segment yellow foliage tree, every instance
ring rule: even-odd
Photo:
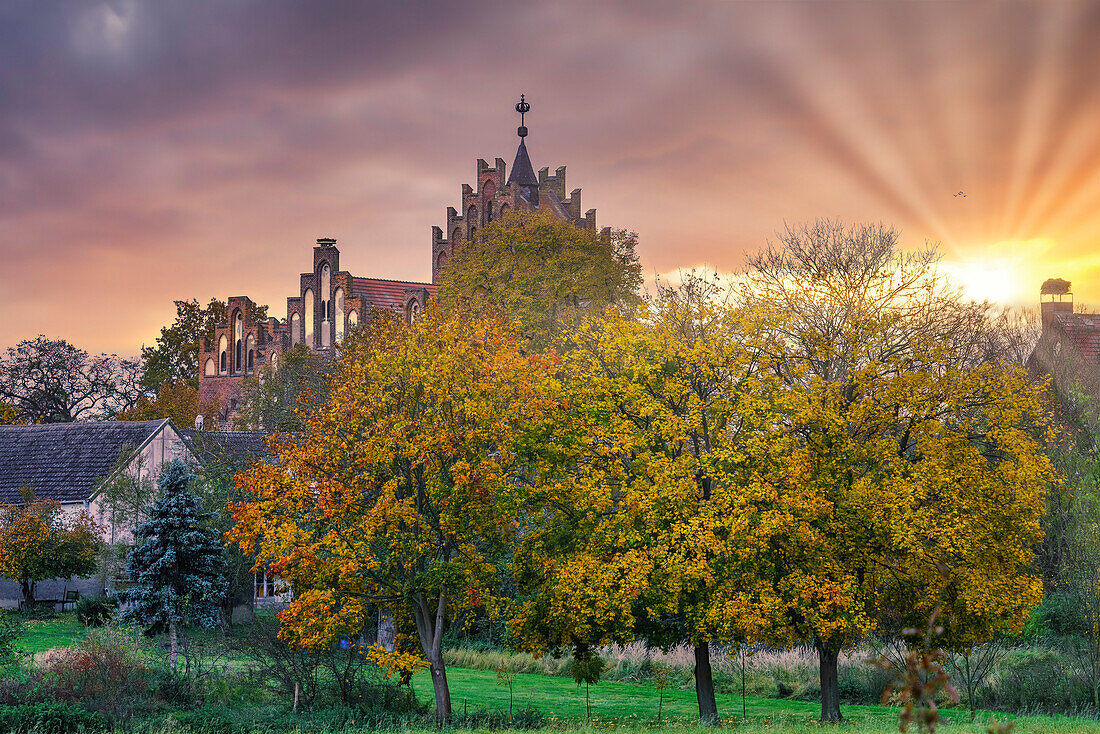
[[[570,336],[562,365],[569,406],[556,436],[558,465],[543,470],[543,505],[516,553],[516,582],[527,596],[512,624],[531,650],[568,644],[582,648],[642,634],[660,644],[687,639],[694,646],[696,688],[701,721],[717,721],[709,648],[710,640],[751,640],[770,628],[766,613],[772,588],[763,582],[769,537],[790,525],[787,518],[802,505],[756,481],[751,458],[773,428],[777,383],[760,353],[750,350],[753,321],[742,311],[720,301],[716,283],[690,276],[679,290],[664,290],[645,323],[612,313],[585,324]]]
[[[553,369],[551,359],[523,353],[522,340],[500,321],[472,318],[459,310],[443,316],[432,310],[410,327],[379,313],[344,344],[344,357],[335,369],[329,401],[305,418],[305,430],[277,446],[278,464],[255,464],[239,480],[240,488],[256,499],[234,507],[236,524],[228,538],[257,553],[258,563],[292,583],[296,598],[282,615],[282,637],[297,647],[323,647],[361,632],[372,604],[396,618],[412,619],[434,686],[437,717],[450,714],[450,698],[441,646],[447,619],[472,607],[496,614],[500,582],[494,560],[512,542],[520,500],[516,477],[523,472],[527,453],[546,444],[546,436],[529,434],[553,405],[548,381]],[[406,656],[397,661],[375,652],[388,667],[408,669],[415,663]]]
[[[819,651],[823,721],[840,721],[837,657],[844,644],[871,631],[894,632],[905,627],[923,628],[934,607],[943,608],[947,630],[945,644],[961,650],[987,639],[1001,626],[1020,626],[1041,595],[1041,581],[1032,571],[1045,487],[1058,479],[1039,443],[1046,423],[1040,391],[1020,369],[972,350],[984,326],[973,308],[944,293],[936,279],[934,250],[899,255],[896,232],[883,226],[846,228],[832,221],[817,224],[787,231],[778,243],[752,257],[742,297],[767,326],[762,346],[786,385],[785,420],[756,461],[763,480],[774,488],[815,498],[816,508],[775,555],[776,631],[811,642]]]

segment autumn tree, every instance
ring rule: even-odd
[[[323,358],[300,342],[282,354],[277,365],[269,363],[261,367],[257,375],[245,378],[242,385],[237,422],[239,428],[251,428],[269,433],[299,431],[304,425],[303,412],[324,403],[329,393],[328,382],[329,366]]]
[[[518,320],[539,349],[550,343],[566,328],[577,324],[587,315],[596,314],[611,305],[627,309],[640,305],[638,293],[642,283],[641,269],[636,252],[637,236],[631,232],[617,230],[605,235],[594,230],[579,228],[548,213],[515,213],[503,216],[480,230],[475,238],[458,246],[442,272],[439,287],[439,300],[446,306],[465,299],[475,307],[488,306]]]
[[[97,552],[100,541],[99,530],[85,513],[72,517],[67,516],[56,501],[39,499],[28,489],[23,492],[24,503],[16,505],[0,505],[0,576],[19,582],[22,591],[24,607],[28,609],[34,605],[36,583],[48,579],[87,576],[96,570]]]
[[[106,353],[94,356],[62,339],[50,339],[42,335],[7,349],[6,355],[0,358],[0,398],[17,412],[20,421],[30,423],[51,423],[106,418],[133,405],[143,391],[135,379],[137,371],[133,362]]]
[[[143,421],[170,418],[177,427],[186,428],[193,426],[197,415],[202,414],[207,425],[213,425],[220,407],[218,400],[206,401],[200,400],[198,389],[189,382],[183,380],[173,383],[162,383],[154,400],[142,397],[128,410],[119,413],[116,419],[126,421]]]
[[[286,438],[278,448],[278,464],[254,464],[241,479],[241,488],[256,499],[237,505],[230,539],[258,555],[258,565],[290,582],[296,596],[282,616],[282,637],[297,647],[324,648],[339,639],[358,636],[375,605],[401,621],[410,619],[433,682],[437,717],[443,719],[452,711],[441,644],[448,619],[476,606],[495,610],[500,580],[493,560],[512,542],[522,470],[528,453],[546,444],[548,436],[529,434],[547,408],[549,359],[524,353],[523,340],[497,320],[473,318],[459,309],[446,316],[430,311],[410,327],[392,318],[375,318],[344,343],[344,356],[335,369],[329,401],[310,414],[300,434]],[[419,655],[375,652],[383,664],[405,667]]]
[[[721,299],[718,284],[692,275],[678,290],[664,289],[645,322],[610,313],[570,333],[561,371],[569,408],[555,434],[555,465],[541,467],[540,507],[530,515],[530,526],[516,553],[516,581],[523,599],[512,628],[534,652],[569,645],[582,652],[593,646],[644,635],[653,643],[665,645],[686,640],[694,647],[696,690],[701,721],[716,724],[718,716],[710,662],[710,641],[751,638],[760,634],[762,597],[769,587],[759,582],[768,534],[785,502],[754,480],[749,457],[773,418],[769,398],[776,384],[744,336],[754,328],[747,314]]]
[[[1002,626],[1018,628],[1041,596],[1041,583],[1031,570],[1038,541],[1044,488],[1057,478],[1036,437],[1043,434],[1044,413],[1040,390],[1021,369],[1004,361],[976,359],[967,325],[973,313],[941,290],[934,274],[935,250],[899,253],[896,231],[882,226],[847,227],[824,221],[783,232],[778,242],[750,257],[742,301],[765,320],[769,359],[787,388],[785,425],[768,439],[769,452],[760,464],[769,485],[817,498],[816,509],[801,520],[798,541],[780,545],[773,584],[784,629],[813,644],[819,653],[823,721],[840,721],[837,658],[842,646],[871,631],[921,627],[936,607],[942,608],[946,630],[943,645],[961,650],[989,639]]]
[[[169,664],[172,671],[176,668],[180,636],[184,627],[194,624],[210,627],[217,623],[219,603],[223,596],[222,547],[218,533],[210,526],[210,518],[202,510],[200,500],[189,488],[193,476],[183,462],[175,460],[164,465],[158,481],[159,497],[148,511],[148,519],[137,528],[134,534],[139,543],[130,553],[127,565],[127,575],[131,585],[119,593],[119,598],[128,604],[123,618],[141,625],[150,633],[167,632],[169,636]]]

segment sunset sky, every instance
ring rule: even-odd
[[[517,95],[530,100],[528,147],[535,167],[567,165],[569,188],[583,187],[585,208],[596,207],[600,224],[637,230],[648,275],[701,265],[729,272],[785,224],[822,217],[889,222],[900,228],[907,248],[939,240],[947,268],[974,296],[1032,305],[1045,277],[1071,279],[1078,302],[1100,305],[1100,5],[1049,2],[915,3],[443,2],[54,2],[0,1],[0,348],[40,333],[65,338],[93,352],[138,353],[174,315],[173,299],[249,295],[281,318],[317,236],[337,237],[344,268],[360,276],[430,280],[430,231],[473,179],[475,158],[514,157]]]

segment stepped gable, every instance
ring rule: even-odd
[[[566,166],[559,166],[551,176],[548,167],[543,167],[536,173],[525,140],[529,132],[525,124],[525,114],[531,110],[523,95],[515,110],[521,114],[521,123],[517,131],[520,140],[510,174],[503,159],[498,157],[491,167],[483,158],[476,161],[475,186],[462,184],[459,208],[447,207],[445,228],[432,227],[432,283],[438,283],[440,274],[457,249],[476,236],[477,231],[501,216],[516,211],[543,211],[581,228],[596,230],[596,209],[581,210],[581,188],[574,189],[566,196]],[[605,228],[602,233],[609,238],[611,229]]]

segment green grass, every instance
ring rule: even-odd
[[[636,724],[648,729],[648,724],[655,722],[660,693],[650,685],[613,682],[602,682],[590,688],[593,725],[605,728],[614,722],[618,726]],[[513,685],[514,707],[516,711],[529,706],[556,720],[584,721],[586,715],[585,690],[570,679],[533,674],[517,674]],[[819,731],[820,703],[749,697],[747,703],[750,728],[738,728],[738,732],[755,731],[782,732]],[[495,672],[450,667],[448,675],[453,711],[460,713],[465,705],[471,712],[481,709],[508,713],[508,688],[498,685]],[[942,711],[942,717],[951,723],[950,730],[957,732],[985,732],[988,724],[995,720],[1016,720],[1014,734],[1025,732],[1100,732],[1100,722],[1064,717],[1020,717],[980,712],[975,725],[969,725],[969,711],[957,708]],[[850,723],[844,731],[873,732],[897,732],[898,708],[879,706],[844,705],[841,711]],[[698,717],[694,691],[666,689],[661,718],[679,728],[693,726]],[[728,722],[741,719],[742,705],[740,696],[718,695],[717,699],[721,717]],[[420,701],[430,702],[434,699],[428,672],[420,672],[414,679],[414,688]]]
[[[517,674],[513,685],[514,711],[531,706],[546,715],[554,729],[590,734],[613,727],[619,732],[658,732],[662,734],[686,734],[700,731],[696,723],[697,707],[693,689],[665,689],[661,727],[654,725],[660,693],[650,685],[607,681],[590,687],[592,722],[586,723],[585,689],[567,678],[534,674]],[[736,725],[737,734],[793,734],[797,732],[822,732],[816,720],[821,710],[818,702],[748,697],[748,721],[741,721],[741,696],[718,694],[717,699],[723,721]],[[984,733],[990,721],[1011,719],[1016,724],[1012,734],[1062,734],[1094,732],[1100,734],[1100,722],[1069,717],[1019,717],[981,712],[975,725],[969,724],[969,713],[959,707],[941,712],[948,724],[942,731],[970,734]],[[508,713],[509,688],[499,685],[494,671],[449,667],[447,672],[454,712],[485,710]],[[75,644],[88,633],[71,612],[54,620],[30,622],[17,648],[32,653]],[[837,731],[865,734],[892,734],[898,730],[896,707],[845,705],[841,710],[849,722]],[[414,688],[419,699],[430,704],[434,697],[428,673],[424,671],[414,677]],[[706,731],[722,732],[733,730],[721,728]]]
[[[57,647],[69,647],[81,640],[88,634],[88,629],[81,623],[76,620],[75,614],[70,612],[59,615],[58,619],[50,620],[32,620],[27,622],[26,630],[17,644],[17,649],[27,652],[37,653]]]

